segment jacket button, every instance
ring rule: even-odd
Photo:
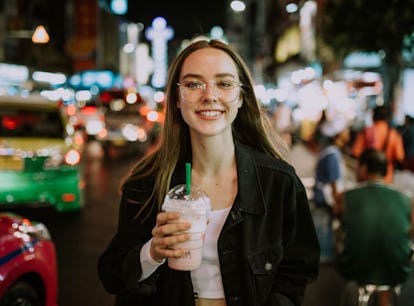
[[[269,261],[268,263],[266,263],[264,267],[266,271],[271,271],[272,269],[272,265]]]

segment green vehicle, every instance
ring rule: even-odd
[[[70,211],[82,209],[83,203],[83,182],[80,169],[81,152],[83,147],[83,137],[77,137],[77,133],[71,125],[65,111],[65,106],[61,103],[50,101],[40,96],[27,97],[17,96],[0,96],[0,207],[35,206],[52,206],[58,211]]]

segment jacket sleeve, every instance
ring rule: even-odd
[[[300,306],[303,300],[306,287],[308,283],[312,281],[317,277],[319,270],[320,249],[305,189],[298,177],[296,183],[286,189],[284,205],[283,230],[283,257],[275,276],[269,306]]]
[[[156,272],[142,282],[138,282],[141,276],[140,251],[142,247],[151,237],[151,232],[155,222],[155,218],[156,210],[151,211],[149,217],[144,220],[140,217],[135,219],[135,217],[140,207],[140,203],[147,196],[147,192],[136,187],[127,186],[124,190],[121,198],[119,210],[118,225],[116,233],[100,257],[98,263],[98,271],[99,277],[104,287],[109,293],[119,295],[129,294],[144,295],[150,295],[155,291],[158,277],[158,273]]]

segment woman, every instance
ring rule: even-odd
[[[247,67],[239,55],[228,45],[220,41],[197,40],[179,54],[170,67],[167,83],[167,102],[165,122],[158,148],[138,162],[123,185],[117,232],[100,259],[98,267],[100,277],[107,291],[116,295],[116,305],[205,305],[212,306],[235,305],[300,305],[308,282],[317,276],[319,264],[319,248],[304,188],[292,167],[285,162],[276,148],[269,123],[262,114],[254,93],[252,79]],[[213,222],[209,222],[206,233],[213,233],[204,240],[216,241],[216,248],[204,249],[202,266],[209,271],[208,275],[194,271],[177,271],[169,268],[165,259],[184,255],[186,250],[174,250],[168,246],[190,239],[187,234],[176,234],[190,227],[188,223],[166,223],[179,218],[178,213],[160,211],[164,198],[169,188],[185,182],[185,162],[192,163],[192,183],[201,187],[211,198]],[[204,255],[207,250],[210,255],[207,259]]]

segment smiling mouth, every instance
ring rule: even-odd
[[[221,115],[222,111],[218,111],[214,110],[216,111],[198,111],[197,113],[203,116],[208,117],[216,117],[220,115]]]

